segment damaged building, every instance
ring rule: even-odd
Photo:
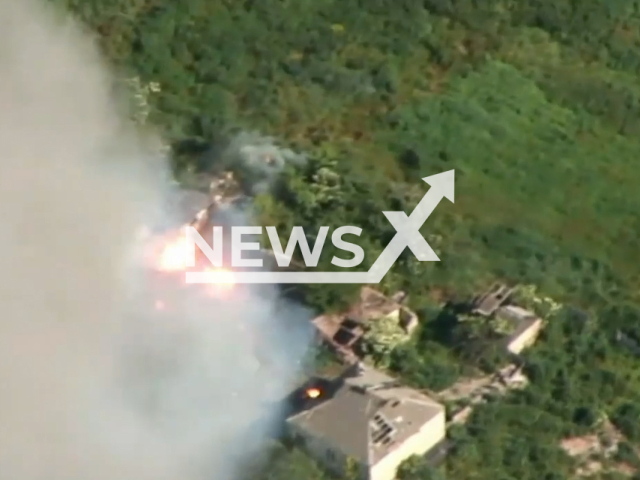
[[[504,335],[505,348],[512,354],[517,355],[535,343],[544,325],[543,320],[534,313],[519,306],[510,303],[512,295],[517,289],[501,284],[494,284],[488,291],[473,300],[471,310],[473,314],[491,319],[495,332]]]
[[[321,315],[313,320],[313,324],[316,329],[319,341],[327,344],[347,362],[351,363],[357,360],[366,334],[370,332],[389,338],[380,338],[381,341],[389,340],[394,343],[399,343],[408,339],[418,325],[418,318],[416,314],[401,303],[404,299],[402,293],[393,297],[388,297],[371,287],[363,287],[360,292],[359,301],[352,306],[347,311],[336,314]]]
[[[292,403],[293,410],[286,422],[289,435],[329,470],[339,475],[343,475],[355,467],[363,480],[391,480],[396,477],[398,466],[411,456],[428,454],[446,443],[445,407],[422,393],[402,385],[392,378],[356,362],[335,379],[313,379],[295,394]]]

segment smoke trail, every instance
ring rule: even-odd
[[[4,221],[0,234],[0,474],[4,480],[189,480],[233,478],[244,456],[251,453],[272,424],[274,410],[269,408],[266,422],[260,419],[270,398],[285,394],[298,355],[302,353],[307,332],[297,322],[304,314],[278,302],[275,292],[240,291],[237,297],[215,299],[183,286],[180,278],[151,276],[131,265],[132,239],[139,225],[162,204],[167,167],[148,154],[121,121],[110,88],[110,80],[90,43],[75,26],[57,19],[29,0],[0,2],[0,218]],[[257,372],[254,359],[258,346],[271,360]],[[158,314],[153,306],[160,298],[167,307]],[[301,345],[296,353],[289,346]]]

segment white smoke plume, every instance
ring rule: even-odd
[[[243,182],[251,193],[262,193],[269,190],[276,178],[287,165],[302,165],[307,161],[307,157],[303,154],[296,153],[290,149],[279,146],[273,137],[260,135],[256,132],[241,132],[231,138],[231,139],[223,150],[218,161],[223,167],[229,167],[241,173]]]
[[[162,206],[168,166],[149,155],[121,119],[111,94],[111,81],[93,45],[72,23],[59,19],[31,0],[0,1],[0,220],[0,309],[0,475],[3,480],[227,480],[235,477],[245,457],[252,454],[276,420],[272,400],[285,395],[308,336],[304,311],[278,301],[275,292],[244,289],[215,298],[182,284],[182,277],[153,276],[136,267],[135,231]],[[160,313],[155,309],[159,301],[164,307]]]

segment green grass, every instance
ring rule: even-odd
[[[235,126],[262,131],[313,157],[308,166],[288,172],[282,194],[260,199],[264,220],[284,231],[290,225],[358,225],[364,228],[363,243],[370,264],[394,232],[380,212],[412,208],[428,187],[419,178],[450,169],[456,169],[456,203],[442,202],[423,230],[442,253],[438,264],[420,264],[406,251],[381,288],[406,288],[426,324],[423,334],[396,358],[394,367],[405,379],[421,386],[444,385],[466,369],[448,347],[435,339],[433,304],[445,297],[470,295],[496,278],[537,284],[543,293],[587,310],[593,318],[586,331],[568,313],[551,326],[528,358],[533,382],[525,392],[481,407],[459,435],[462,445],[449,462],[450,477],[462,480],[560,480],[569,477],[573,466],[554,444],[565,434],[586,431],[576,412],[604,411],[629,426],[638,423],[624,403],[640,399],[637,360],[612,342],[614,329],[634,330],[640,320],[640,254],[636,244],[640,234],[640,169],[637,165],[640,148],[640,15],[636,3],[623,0],[488,2],[465,0],[353,0],[270,0],[229,2],[221,0],[59,0],[69,6],[99,34],[104,51],[117,68],[160,83],[163,92],[154,99],[151,119],[175,145],[190,139],[208,143]],[[319,471],[294,451],[277,456],[272,478],[319,478]],[[316,285],[307,289],[308,299],[321,309],[335,307],[349,300],[356,288]],[[320,164],[340,173],[340,190],[325,200],[311,178]],[[416,165],[398,160],[410,148],[420,157]],[[198,165],[198,158],[180,157],[176,168]]]

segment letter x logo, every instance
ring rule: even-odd
[[[409,217],[405,212],[383,212],[397,232],[394,237],[370,269],[368,273],[371,279],[378,281],[382,279],[405,248],[409,248],[419,261],[438,261],[440,259],[419,231],[422,226],[444,197],[454,203],[454,170],[423,178],[425,182],[431,185],[430,189],[423,197],[413,211]]]

